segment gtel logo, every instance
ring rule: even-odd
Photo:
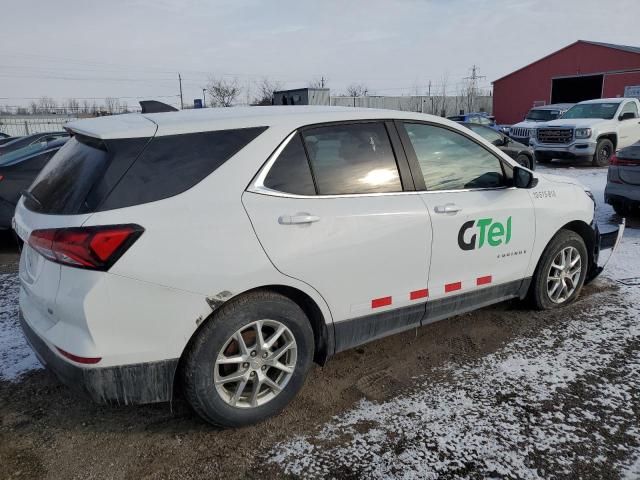
[[[472,250],[476,248],[476,241],[479,235],[478,248],[482,248],[485,242],[490,246],[495,247],[504,244],[508,244],[511,238],[511,215],[506,222],[506,226],[499,222],[493,222],[493,218],[486,218],[465,222],[461,227],[458,234],[458,245],[463,250]],[[467,242],[465,238],[467,231],[475,227],[478,233],[473,233]]]

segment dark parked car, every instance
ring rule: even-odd
[[[605,202],[613,206],[614,209],[619,215],[624,216],[632,213],[636,214],[640,213],[640,141],[632,145],[621,149],[612,157],[608,169],[607,184],[605,190]]]
[[[13,140],[14,140],[14,138],[6,133],[0,132],[0,145],[2,145]]]
[[[28,145],[0,156],[0,230],[10,229],[16,205],[23,191],[29,187],[40,171],[53,155],[68,141],[68,137],[54,138],[50,140]]]
[[[464,124],[468,123],[473,124],[483,125],[496,131],[502,131],[504,127],[495,123],[495,118],[491,116],[485,112],[473,112],[470,113],[447,117],[448,119]]]
[[[38,133],[16,138],[0,146],[0,158],[7,153],[18,150],[24,147],[44,142],[50,142],[50,141],[62,138],[69,139],[69,133],[64,131],[60,132],[54,132]]]
[[[491,128],[481,125],[473,123],[464,123],[465,126],[496,146],[520,164],[532,170],[535,170],[536,164],[534,158],[533,150],[528,146],[515,141],[504,134],[496,131]]]

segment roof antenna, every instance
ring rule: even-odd
[[[153,100],[145,100],[139,102],[142,110],[141,113],[145,114],[146,113],[158,113],[167,112],[178,111],[178,109],[172,106],[159,101]]]

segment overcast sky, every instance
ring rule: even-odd
[[[49,96],[59,99],[70,97],[134,97],[161,98],[176,105],[178,89],[177,72],[182,73],[185,102],[199,97],[209,75],[237,77],[243,88],[265,76],[281,82],[285,88],[301,87],[322,75],[335,95],[352,83],[364,83],[373,94],[394,95],[425,92],[430,79],[436,92],[443,75],[448,74],[450,93],[454,93],[462,78],[469,75],[472,64],[478,65],[483,87],[503,75],[579,39],[640,46],[640,0],[411,0],[363,1],[153,0],[38,0],[4,1],[0,21],[0,104],[16,105],[27,104],[32,97]],[[128,98],[130,106],[138,99]]]

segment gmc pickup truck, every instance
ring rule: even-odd
[[[640,140],[640,101],[634,98],[613,98],[592,100],[581,102],[569,109],[559,119],[544,123],[533,129],[530,144],[534,149],[537,162],[545,163],[554,158],[590,158],[595,166],[607,166],[612,156],[617,149],[626,147]]]

